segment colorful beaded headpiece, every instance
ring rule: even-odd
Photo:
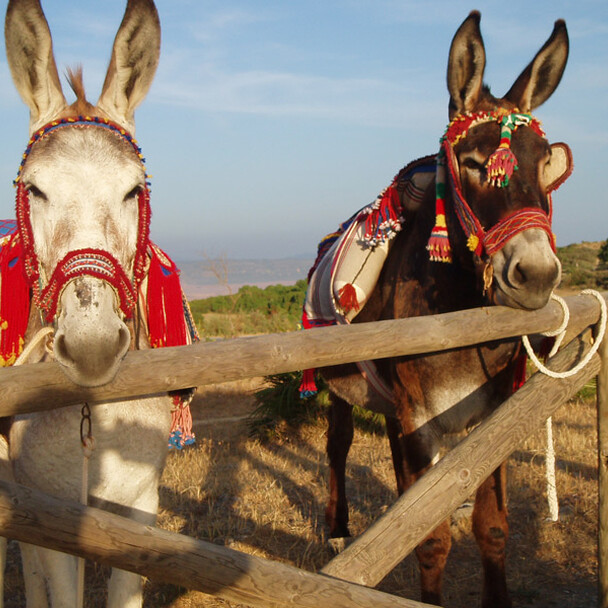
[[[550,219],[545,212],[537,208],[525,208],[513,213],[486,232],[462,195],[458,172],[454,165],[454,154],[453,149],[459,141],[466,137],[471,128],[487,122],[498,122],[501,130],[501,138],[499,146],[485,164],[489,183],[494,187],[503,188],[508,186],[513,173],[517,168],[517,160],[511,148],[512,133],[520,126],[528,126],[544,139],[545,135],[538,120],[528,114],[504,111],[462,113],[452,120],[440,142],[441,147],[437,157],[436,180],[436,221],[427,245],[431,261],[451,262],[452,258],[447,229],[445,210],[447,173],[449,174],[454,203],[454,209],[467,238],[467,247],[479,257],[484,251],[489,255],[496,253],[513,235],[530,228],[540,228],[549,234],[551,246],[555,247]]]
[[[82,249],[69,252],[56,265],[46,286],[41,279],[39,262],[34,249],[33,234],[30,219],[29,194],[21,179],[23,170],[33,146],[43,138],[64,127],[89,128],[104,128],[131,145],[143,168],[144,159],[136,140],[122,127],[106,119],[98,117],[80,116],[56,120],[36,131],[30,139],[21,161],[17,177],[14,181],[17,191],[16,204],[17,222],[8,222],[8,231],[0,224],[0,360],[0,366],[13,365],[22,352],[32,299],[48,323],[54,320],[62,290],[68,282],[77,277],[85,275],[105,280],[115,289],[120,307],[127,319],[135,312],[143,279],[147,278],[145,317],[150,344],[153,348],[189,344],[199,338],[179,280],[179,271],[170,258],[149,240],[150,208],[149,181],[138,195],[139,214],[137,242],[132,276],[128,277],[116,258],[107,251],[96,249]],[[180,448],[193,442],[192,421],[188,405],[193,392],[186,390],[170,392],[173,401],[171,446]]]
[[[33,234],[30,219],[29,193],[21,181],[22,172],[32,149],[37,142],[60,129],[67,127],[86,128],[103,128],[118,136],[132,147],[145,170],[143,155],[135,139],[122,127],[104,118],[79,116],[56,120],[37,130],[30,139],[21,161],[17,176],[14,182],[17,189],[16,207],[18,230],[23,250],[24,269],[33,292],[34,303],[44,312],[45,321],[51,322],[56,315],[58,302],[63,287],[72,279],[78,276],[87,275],[102,278],[113,286],[119,298],[121,309],[127,318],[131,317],[135,308],[137,289],[146,271],[149,236],[150,212],[148,181],[138,196],[139,211],[137,245],[132,280],[128,278],[117,260],[107,251],[88,249],[69,252],[57,265],[46,285],[43,284],[40,274],[40,265],[35,252]]]
[[[129,144],[134,150],[141,163],[145,171],[145,159],[139,146],[134,137],[119,125],[105,118],[85,116],[72,117],[57,119],[35,131],[28,142],[25,152],[23,153],[17,176],[14,181],[15,187],[20,180],[22,172],[28,157],[34,144],[49,134],[57,130],[67,126],[86,127],[94,126],[106,129],[114,133]],[[146,174],[146,178],[151,177]]]

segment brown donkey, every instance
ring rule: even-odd
[[[546,304],[559,281],[561,271],[550,226],[551,208],[550,192],[569,175],[570,153],[564,144],[549,145],[537,120],[528,113],[548,99],[559,83],[567,61],[569,44],[565,22],[557,20],[551,36],[503,98],[495,98],[484,84],[485,50],[479,27],[480,14],[474,10],[460,26],[451,44],[447,74],[450,124],[442,140],[440,153],[431,159],[436,165],[436,173],[418,206],[405,203],[400,189],[402,228],[396,234],[374,290],[355,321],[360,322],[435,314],[494,304],[524,309],[538,309]],[[348,508],[345,492],[345,463],[353,435],[351,405],[355,404],[386,411],[388,405],[395,414],[385,418],[400,494],[436,462],[443,436],[470,428],[494,410],[511,392],[520,342],[512,339],[432,355],[403,357],[375,362],[378,373],[393,396],[389,401],[372,391],[355,364],[323,369],[332,394],[327,448],[330,462],[330,496],[325,515],[332,537],[348,536]],[[483,607],[506,607],[511,605],[505,581],[505,549],[508,533],[504,464],[491,475],[477,491],[473,516],[473,528],[481,553],[484,572]],[[416,549],[421,575],[422,601],[440,605],[442,575],[451,543],[449,524],[446,520]]]

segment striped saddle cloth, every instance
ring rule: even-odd
[[[317,258],[308,275],[308,285],[303,314],[303,328],[307,328],[350,323],[365,305],[374,289],[395,235],[401,230],[406,212],[415,212],[419,207],[426,191],[435,176],[436,168],[436,156],[432,155],[416,160],[404,167],[371,204],[361,209],[339,227],[337,231],[326,236],[319,244]],[[357,364],[373,386],[384,397],[392,401],[392,395],[379,379],[374,381],[375,368],[370,361]],[[312,370],[306,370],[301,388],[304,395],[315,391]]]

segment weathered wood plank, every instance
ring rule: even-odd
[[[284,564],[267,560],[206,542],[140,524],[126,518],[75,503],[69,503],[16,484],[0,481],[0,535],[89,558],[111,566],[135,572],[156,580],[215,595],[234,602],[260,608],[370,608],[422,608],[429,605],[398,597],[326,576],[309,572]]]
[[[526,384],[425,474],[417,483],[406,491],[386,513],[348,547],[325,566],[321,571],[332,576],[374,587],[440,523],[448,517],[489,475],[504,460],[533,432],[544,424],[545,420],[600,369],[600,361],[597,353],[584,369],[571,378],[558,380],[536,373]],[[582,352],[582,340],[574,340],[549,362],[550,368],[558,371],[570,368]]]
[[[412,318],[260,336],[180,347],[134,352],[127,355],[115,380],[102,388],[83,389],[69,382],[55,362],[0,369],[0,416],[54,408],[88,401],[93,402],[160,393],[170,390],[259,376],[356,361],[444,350],[495,340],[550,330],[560,325],[562,314],[561,309],[554,301],[539,311],[522,311],[501,307],[489,307],[433,316]],[[595,298],[574,296],[568,299],[573,321],[569,333],[572,337],[599,318],[599,306]]]

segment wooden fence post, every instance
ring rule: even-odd
[[[604,340],[598,351],[601,359],[601,367],[597,379],[598,459],[598,474],[599,478],[598,491],[599,496],[598,517],[598,604],[599,608],[608,608],[608,341]]]

